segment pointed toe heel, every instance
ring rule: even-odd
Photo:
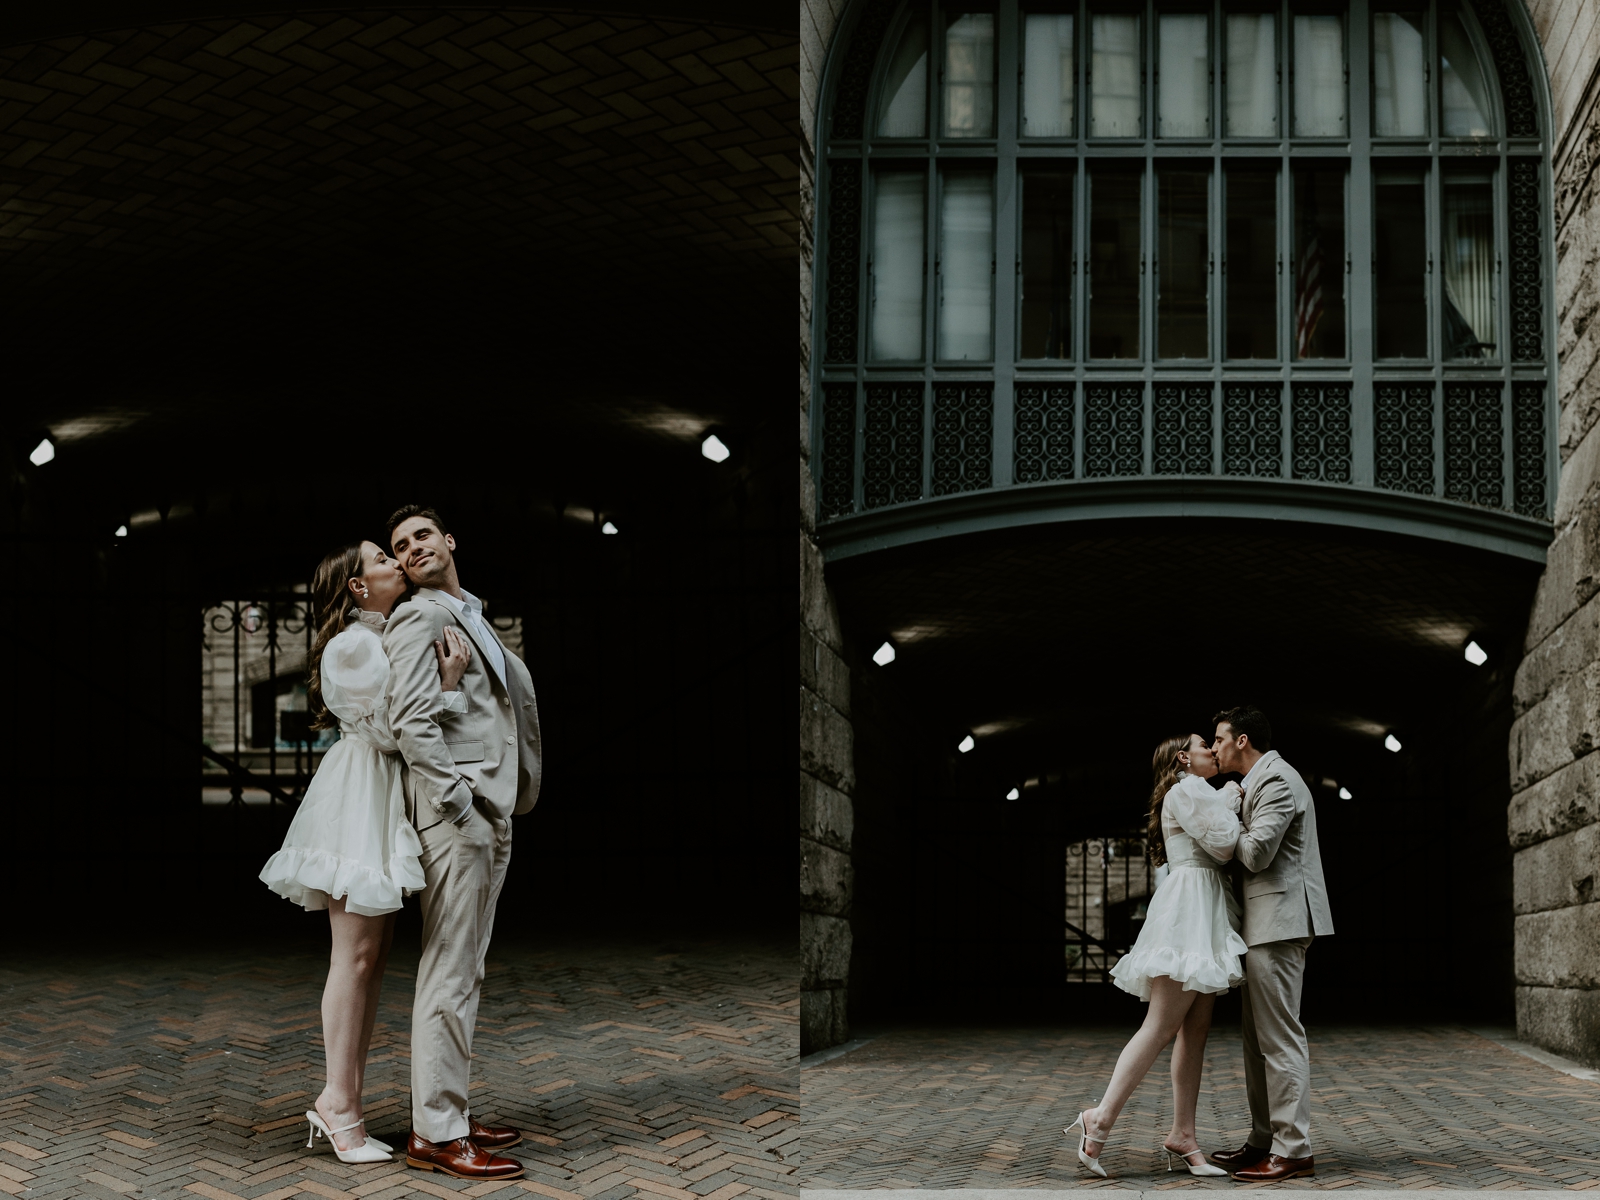
[[[360,1127],[363,1122],[359,1120],[351,1124],[331,1130],[315,1110],[308,1110],[305,1115],[311,1128],[308,1140],[308,1148],[312,1147],[317,1136],[322,1136],[326,1139],[340,1161],[349,1164],[365,1164],[392,1161],[392,1154],[374,1145],[372,1139],[368,1138],[360,1145],[349,1150],[340,1150],[333,1135]]]
[[[1108,1178],[1107,1173],[1096,1157],[1089,1156],[1086,1151],[1087,1142],[1091,1140],[1099,1141],[1103,1151],[1105,1143],[1099,1139],[1091,1139],[1087,1133],[1087,1126],[1085,1120],[1086,1111],[1079,1113],[1077,1119],[1062,1132],[1069,1134],[1075,1128],[1081,1130],[1077,1154],[1080,1164],[1100,1178]]]

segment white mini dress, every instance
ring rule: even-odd
[[[347,912],[377,917],[400,909],[403,898],[427,886],[420,865],[421,843],[406,815],[402,758],[388,724],[387,684],[390,668],[381,640],[385,617],[353,608],[346,628],[326,644],[320,666],[323,700],[340,722],[340,737],[321,760],[279,851],[269,859],[259,876],[270,889],[309,910],[327,909],[331,898],[344,898]],[[440,692],[440,721],[466,709],[464,692]]]
[[[1186,774],[1168,791],[1163,801],[1162,827],[1170,873],[1158,886],[1147,907],[1147,918],[1132,948],[1110,971],[1116,985],[1148,1002],[1153,978],[1166,975],[1183,984],[1183,990],[1214,994],[1225,992],[1244,981],[1242,957],[1248,949],[1240,934],[1243,917],[1223,864],[1232,858],[1241,827],[1237,810],[1240,794],[1235,786],[1217,792],[1203,777]]]

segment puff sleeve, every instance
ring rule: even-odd
[[[1242,828],[1237,812],[1239,801],[1233,785],[1219,792],[1215,790],[1201,777],[1188,775],[1166,793],[1165,811],[1212,857],[1222,862],[1232,860]]]
[[[362,625],[352,625],[333,638],[324,649],[320,667],[323,699],[330,711],[340,719],[342,728],[386,752],[397,752],[398,745],[389,728],[387,686],[391,670],[379,635]]]

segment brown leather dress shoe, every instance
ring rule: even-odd
[[[1231,1171],[1253,1166],[1268,1157],[1270,1152],[1269,1148],[1255,1147],[1247,1142],[1237,1150],[1226,1150],[1213,1153],[1208,1156],[1213,1163]]]
[[[1249,1183],[1262,1182],[1273,1182],[1315,1174],[1314,1156],[1297,1159],[1287,1159],[1274,1154],[1268,1156],[1266,1161],[1256,1166],[1234,1171],[1233,1177],[1236,1181]]]
[[[472,1142],[488,1150],[498,1150],[505,1149],[520,1143],[523,1139],[519,1131],[510,1127],[488,1127],[469,1115],[469,1137]]]
[[[409,1136],[406,1151],[406,1162],[408,1166],[430,1171],[437,1171],[457,1178],[469,1180],[498,1180],[519,1177],[525,1170],[518,1161],[492,1155],[467,1137],[444,1143],[432,1143],[421,1138],[413,1131]]]

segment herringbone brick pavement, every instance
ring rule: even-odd
[[[1159,1145],[1171,1121],[1170,1058],[1165,1052],[1124,1111],[1103,1157],[1111,1180],[1094,1180],[1076,1163],[1076,1142],[1061,1133],[1078,1110],[1098,1100],[1131,1028],[1052,1031],[904,1031],[886,1034],[839,1058],[803,1070],[801,1087],[805,1153],[799,1173],[802,1188],[1240,1187],[1235,1182],[1167,1174]],[[1459,1028],[1340,1028],[1312,1030],[1312,1138],[1318,1169],[1316,1177],[1276,1186],[1305,1188],[1586,1189],[1600,1187],[1600,1085],[1570,1077]],[[1223,1028],[1212,1032],[1198,1111],[1199,1141],[1207,1150],[1241,1143],[1249,1128],[1239,1031]]]
[[[529,1168],[520,1182],[471,1184],[393,1164],[345,1167],[320,1142],[307,1151],[304,1113],[323,1085],[319,1003],[327,960],[312,952],[210,951],[162,957],[10,959],[0,972],[0,1191],[22,1196],[223,1198],[406,1197],[534,1193],[552,1200],[731,1200],[736,1196],[780,1200],[792,1194],[793,1147],[798,1134],[798,976],[793,946],[724,942],[635,947],[493,948],[474,1050],[473,1112],[523,1129],[526,1140],[512,1152]],[[369,1129],[393,1145],[403,1141],[409,1122],[409,1016],[416,959],[397,950],[387,978],[367,1080]]]

